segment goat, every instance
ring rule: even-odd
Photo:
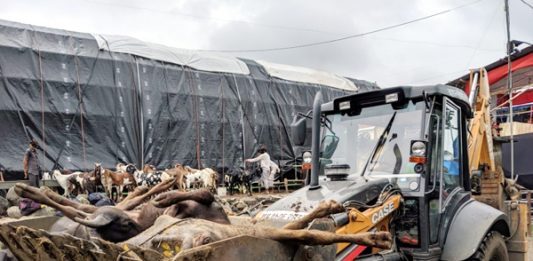
[[[217,174],[213,169],[209,168],[204,168],[206,169],[203,169],[198,172],[203,184],[203,187],[213,192],[217,191],[216,190],[216,186]]]
[[[157,171],[155,166],[147,164],[144,167],[142,171],[137,170],[132,164],[128,164],[126,168],[127,172],[133,175],[138,186],[143,186],[152,187],[160,183],[160,182],[168,180],[173,178],[166,172],[164,171]]]
[[[189,173],[185,176],[186,178],[185,182],[186,186],[187,189],[198,188],[203,187],[203,180],[200,172],[195,172],[193,173]]]
[[[181,190],[185,190],[186,186],[186,175],[191,172],[189,172],[186,168],[186,167],[180,164],[176,164],[173,168],[167,169],[164,171],[176,179],[176,187]]]
[[[117,187],[117,196],[116,200],[118,201],[121,197],[126,186],[136,186],[135,179],[130,173],[126,172],[114,172],[108,169],[102,168],[100,174],[100,179],[105,191],[109,198],[112,198],[112,187],[115,186]]]
[[[82,172],[75,172],[71,174],[65,174],[67,175],[62,174],[59,170],[53,170],[52,173],[53,178],[57,181],[60,186],[64,191],[63,195],[67,197],[69,197],[73,191],[77,188],[75,184],[73,183],[73,179],[76,179],[77,175],[81,173]]]
[[[224,167],[219,169],[220,172],[225,171],[224,181],[227,185],[230,196],[234,193],[235,187],[241,190],[245,190],[247,194],[251,196],[252,194],[251,188],[251,184],[261,176],[261,169],[256,166],[258,165],[251,165],[251,167],[245,169],[241,167],[239,168],[232,168]]]

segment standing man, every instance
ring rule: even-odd
[[[260,164],[262,171],[261,182],[265,188],[267,194],[269,194],[269,188],[273,186],[273,181],[270,177],[271,171],[271,160],[269,154],[267,153],[267,149],[265,145],[261,145],[258,151],[259,155],[255,158],[251,159],[247,159],[244,161],[248,163],[255,162],[260,162]]]
[[[35,187],[39,187],[40,172],[40,168],[38,156],[37,152],[38,144],[35,140],[32,140],[29,145],[29,147],[24,156],[23,162],[24,172],[24,178],[27,179],[29,178],[29,184]]]
[[[5,167],[1,164],[0,165],[0,182],[4,182],[4,175],[3,175],[5,171]]]

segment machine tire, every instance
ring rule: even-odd
[[[473,261],[509,261],[509,259],[505,242],[502,236],[499,232],[493,231],[487,234],[478,249],[471,258],[467,259]]]

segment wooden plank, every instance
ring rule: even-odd
[[[19,226],[24,226],[29,227],[34,229],[38,229],[49,230],[54,223],[60,218],[56,216],[47,216],[43,217],[27,218],[10,222],[6,223],[16,227]]]
[[[14,186],[17,183],[22,183],[29,184],[29,181],[27,180],[15,180],[13,181],[8,181],[0,182],[0,190],[7,190]],[[40,182],[40,186],[55,187],[59,187],[57,180],[41,180]]]
[[[60,187],[59,183],[55,179],[51,179],[49,180],[41,180],[40,183],[41,181],[41,186],[54,187]]]
[[[29,181],[27,180],[18,180],[14,181],[8,181],[0,182],[0,189],[5,190],[7,190],[14,186],[17,183],[22,183],[29,184]]]

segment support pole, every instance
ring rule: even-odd
[[[508,0],[504,0],[505,2],[506,21],[507,39],[507,54],[508,72],[507,79],[509,102],[509,112],[510,134],[510,145],[511,155],[510,164],[511,162],[510,171],[511,179],[514,179],[514,133],[513,126],[514,128],[513,119],[513,101],[512,96],[513,98],[512,83],[512,70],[511,53],[513,48],[510,37],[510,23],[509,8],[509,4]]]

